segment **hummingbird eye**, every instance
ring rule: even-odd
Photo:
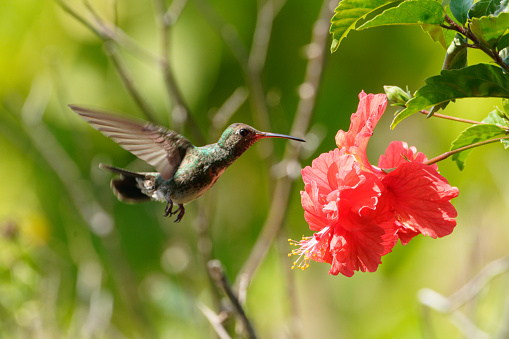
[[[242,136],[246,136],[249,132],[247,129],[243,128],[241,129],[240,129],[238,133]]]

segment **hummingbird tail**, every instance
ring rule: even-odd
[[[111,165],[100,163],[99,168],[105,169],[117,174],[119,174],[125,176],[130,176],[140,178],[145,178],[145,174],[143,173],[139,173],[130,171],[120,168]]]
[[[119,178],[115,178],[111,180],[111,187],[118,199],[125,202],[131,203],[135,203],[152,200],[151,198],[142,192],[139,186],[139,181],[147,179],[145,173],[138,173],[129,171],[116,167],[109,165],[104,164],[100,164],[99,167],[110,171],[117,174],[121,174]]]

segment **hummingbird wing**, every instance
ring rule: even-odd
[[[190,141],[182,135],[158,125],[148,122],[138,122],[115,115],[73,105],[68,106],[77,113],[93,127],[112,139],[125,149],[151,165],[159,172],[164,180],[168,180],[172,178],[186,153],[187,149],[194,147]]]

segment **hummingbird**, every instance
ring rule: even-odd
[[[151,200],[166,202],[165,213],[166,217],[177,214],[176,223],[181,221],[185,213],[184,205],[198,198],[212,187],[227,168],[232,164],[252,145],[257,141],[264,138],[284,138],[304,142],[303,139],[287,135],[259,131],[248,125],[241,123],[231,124],[222,134],[217,143],[196,147],[185,137],[171,130],[151,122],[130,120],[120,116],[74,105],[68,106],[77,113],[93,127],[116,142],[123,148],[154,167],[158,172],[135,172],[100,163],[99,167],[120,175],[111,181],[111,187],[118,199],[125,202],[134,203]],[[179,208],[172,210],[176,203]]]

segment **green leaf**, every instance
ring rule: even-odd
[[[458,33],[457,33],[453,41],[447,50],[442,69],[444,70],[455,69],[459,69],[467,67],[467,49],[466,45],[468,40]],[[446,101],[432,107],[431,108],[428,117],[430,117],[436,112],[441,109],[445,109],[450,101]],[[453,102],[456,100],[452,100]]]
[[[509,34],[505,34],[500,38],[498,43],[497,46],[497,51],[499,51],[499,52],[504,49],[504,48],[509,47]]]
[[[424,24],[423,23],[422,28],[431,38],[434,42],[438,42],[442,47],[447,48],[447,39],[445,35],[446,30],[440,26],[436,25],[432,25]]]
[[[444,59],[443,68],[441,68],[447,70],[454,69],[459,69],[467,67],[467,44],[468,40],[458,33],[457,33],[454,39],[451,43],[447,51],[446,55]]]
[[[503,111],[498,108],[495,109],[495,110],[489,113],[487,118],[486,118],[481,122],[492,124],[496,124],[503,127],[509,127],[509,118],[506,112]],[[509,148],[509,140],[507,139],[506,139],[501,140],[501,141],[505,149]],[[505,105],[508,100],[504,99],[503,102],[504,107]]]
[[[443,70],[440,75],[434,76],[426,79],[426,84],[417,91],[412,99],[407,103],[407,107],[396,116],[392,123],[391,128],[393,128],[404,119],[413,114],[434,105],[444,102],[460,98],[475,97],[494,97],[509,98],[509,74],[504,73],[501,68],[493,65],[483,64],[478,64],[456,70]]]
[[[478,18],[484,16],[497,15],[505,9],[507,8],[508,2],[507,0],[480,0],[473,5],[468,13],[468,18]]]
[[[456,35],[456,31],[452,30],[453,29],[442,28],[443,33],[445,38],[445,45],[443,46],[447,51],[447,49],[450,45],[454,39]],[[453,15],[449,6],[444,6],[447,15],[450,18],[459,25],[461,26],[461,23],[458,22]]]
[[[452,144],[450,150],[455,150],[465,146],[484,141],[500,137],[503,137],[507,135],[507,130],[495,124],[484,124],[480,125],[475,125],[468,128],[464,130]],[[452,156],[452,160],[455,161],[459,169],[463,171],[464,167],[465,161],[472,149],[470,149],[457,153]]]
[[[331,52],[335,52],[339,46],[340,42],[344,39],[350,30],[354,29],[357,22],[368,14],[386,5],[398,1],[396,0],[342,0],[335,10],[335,13],[331,20],[330,32],[333,36],[333,40],[331,46]]]
[[[443,29],[440,25],[445,21],[445,13],[444,9],[437,1],[431,0],[411,0],[402,2],[399,6],[388,9],[381,14],[359,27],[358,30],[386,25],[421,25],[423,30],[429,34],[431,38],[446,47],[446,44]]]
[[[501,38],[504,34],[509,28],[509,13],[501,13],[497,16],[490,15],[488,16],[484,16],[480,18],[474,18],[471,20],[470,29],[478,38],[483,44],[493,50],[498,45]]]
[[[504,114],[507,119],[509,119],[509,99],[503,99],[502,101],[502,105],[504,110]]]
[[[503,111],[498,108],[494,109],[496,110],[490,112],[486,118],[482,120],[483,123],[490,124],[495,124],[504,127],[508,127],[508,121],[507,117]]]
[[[388,9],[376,17],[360,26],[358,30],[385,25],[422,25],[424,24],[439,25],[443,23],[445,18],[445,12],[442,6],[437,1],[431,0],[411,0],[402,2],[399,6]]]
[[[450,3],[450,8],[453,15],[463,26],[465,24],[467,20],[467,16],[468,12],[472,6],[473,2],[473,0],[451,0]]]

